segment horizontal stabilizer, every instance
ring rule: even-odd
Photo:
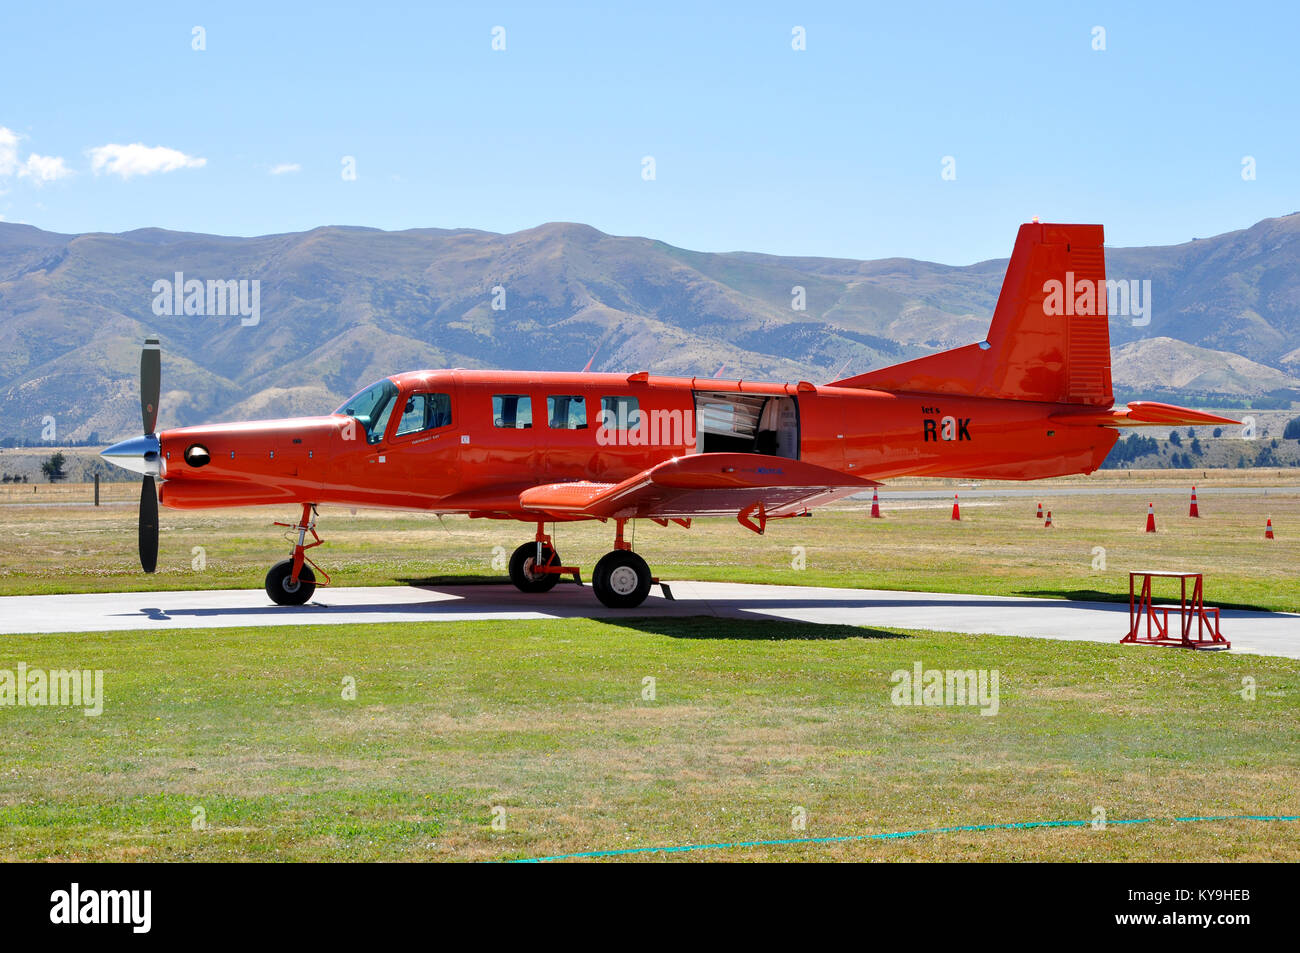
[[[1126,407],[1098,411],[1064,412],[1051,415],[1049,419],[1052,423],[1120,427],[1167,425],[1186,426],[1217,424],[1240,425],[1240,421],[1218,415],[1154,401],[1133,401]]]

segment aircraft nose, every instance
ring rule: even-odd
[[[156,435],[144,435],[119,442],[101,452],[102,457],[117,466],[130,471],[146,475],[160,475],[160,441]]]

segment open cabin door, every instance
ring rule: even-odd
[[[703,453],[726,452],[757,453],[799,460],[800,451],[799,415],[796,397],[722,392],[696,391],[695,396],[698,450]]]

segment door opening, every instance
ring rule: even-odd
[[[798,459],[800,446],[798,406],[795,397],[781,397],[729,392],[695,392],[696,422],[700,452],[737,452],[756,453]]]

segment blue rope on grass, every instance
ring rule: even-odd
[[[926,835],[966,832],[1081,827],[1092,825],[1092,820],[1056,820],[956,826],[885,833],[735,842],[727,842],[587,851],[541,857],[516,859],[512,863],[537,863],[575,859],[588,859],[659,853],[665,854],[704,850],[717,850],[773,846],[825,844],[871,840],[903,839]],[[1300,820],[1300,816],[1250,815],[1229,816],[1193,816],[1169,818],[1149,818],[1106,820],[1106,825],[1130,825],[1156,823],[1161,821],[1183,823],[1244,820],[1265,822],[1294,821]]]

